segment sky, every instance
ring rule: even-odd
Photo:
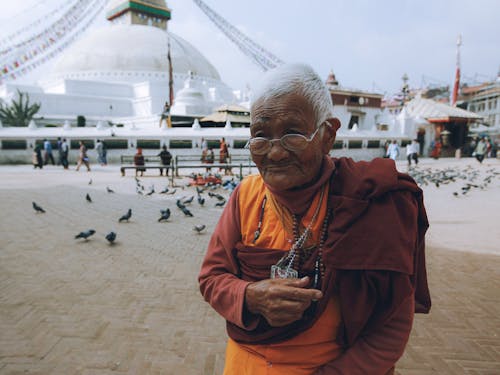
[[[411,89],[431,84],[452,86],[455,72],[457,36],[462,35],[461,61],[462,79],[471,83],[495,79],[500,69],[500,0],[267,0],[238,1],[232,0],[203,0],[213,9],[249,37],[285,62],[303,62],[311,65],[321,77],[326,78],[332,70],[342,86],[386,94],[396,93],[401,87],[403,74],[407,73]],[[202,52],[220,73],[222,80],[234,89],[243,89],[254,82],[262,73],[208,18],[191,0],[167,0],[167,4],[172,10],[172,18],[169,23],[169,30],[187,40]],[[39,17],[64,0],[0,0],[0,35]],[[106,22],[103,17],[92,27],[102,27]]]

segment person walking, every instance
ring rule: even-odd
[[[87,155],[87,149],[83,141],[79,141],[79,155],[77,164],[76,169],[78,172],[80,168],[83,163],[86,167],[88,172],[92,171],[91,170],[89,163],[89,159]]]
[[[68,165],[69,165],[68,161],[69,153],[69,146],[67,141],[65,138],[62,140],[61,147],[61,164],[62,164],[64,169],[68,169]]]
[[[52,149],[52,145],[50,141],[46,139],[44,139],[43,145],[45,153],[44,156],[44,164],[47,165],[49,160],[50,160],[52,165],[55,165],[55,161],[53,155]]]
[[[420,147],[418,141],[415,139],[410,142],[412,143],[407,144],[406,149],[407,158],[408,162],[408,166],[411,166],[411,160],[414,160],[416,166],[417,164],[418,166],[418,155]]]
[[[486,142],[484,136],[483,139],[482,137],[478,143],[473,153],[473,154],[477,160],[478,160],[481,164],[484,159],[485,155],[487,151],[487,147]]]
[[[172,155],[168,150],[166,145],[163,145],[162,150],[158,155],[160,157],[162,165],[165,166],[166,174],[167,178],[169,175],[169,169],[171,164],[172,156]],[[160,176],[163,176],[163,168],[160,168]]]
[[[107,151],[104,142],[98,139],[96,143],[96,149],[98,157],[98,161],[102,167],[107,165],[106,155]]]
[[[41,147],[40,145],[36,145],[33,152],[32,159],[32,163],[35,169],[37,168],[42,169],[44,164],[41,151]]]
[[[400,154],[400,150],[396,140],[392,140],[394,141],[390,144],[389,145],[387,149],[387,156],[390,158],[395,161],[399,155]]]
[[[57,163],[58,167],[60,165],[62,165],[62,142],[61,137],[58,137],[57,140],[58,159]]]

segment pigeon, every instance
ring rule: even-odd
[[[92,200],[89,194],[87,192],[86,197],[87,202],[92,203]]]
[[[158,222],[160,222],[168,220],[171,214],[170,208],[165,210],[160,210],[161,214],[161,216],[158,220]]]
[[[183,200],[182,204],[183,203],[184,204],[188,204],[192,202],[194,198],[194,196],[191,196],[190,198]]]
[[[167,194],[173,195],[174,193],[175,195],[176,189],[172,189],[174,190],[168,192]]]
[[[176,202],[177,207],[182,210],[183,209],[187,207],[182,203],[180,199],[179,198]]]
[[[121,217],[120,216],[119,222],[126,221],[128,222],[132,215],[132,210],[130,209],[128,209],[127,213]]]
[[[106,189],[108,193],[114,193],[114,191],[107,186]]]
[[[44,213],[46,212],[42,207],[38,205],[34,202],[32,202],[33,207],[36,212]]]
[[[198,234],[202,234],[201,233],[206,227],[206,225],[195,225],[193,228],[194,232],[195,230]]]
[[[220,201],[225,201],[225,199],[222,195],[215,193],[210,192],[207,194],[211,197],[214,197]]]
[[[457,192],[453,192],[453,194],[456,198],[458,195],[458,193]]]
[[[149,192],[145,194],[147,195],[145,196],[150,196],[155,192],[154,185],[152,185]]]
[[[220,201],[215,204],[215,206],[220,207],[224,206],[226,202],[225,200],[221,201]]]
[[[162,194],[168,193],[169,190],[168,187],[164,187],[166,188],[159,193]]]
[[[185,207],[181,208],[181,211],[187,216],[193,217],[193,214],[184,206]]]
[[[109,244],[113,244],[116,238],[116,233],[112,231],[106,235],[105,238],[109,243]]]
[[[81,232],[75,236],[75,239],[77,239],[81,238],[86,240],[95,233],[95,230],[91,229],[88,230],[83,232]]]
[[[198,203],[202,206],[204,205],[205,201],[205,199],[200,196],[198,196],[197,201],[198,199]]]
[[[88,185],[92,185],[92,179],[90,179],[88,183]]]

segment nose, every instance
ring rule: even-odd
[[[289,152],[281,145],[280,140],[281,139],[272,139],[271,141],[270,139],[271,146],[268,152],[267,157],[271,160],[277,161],[282,160],[288,157],[289,156]]]

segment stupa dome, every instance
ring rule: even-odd
[[[95,30],[76,42],[66,51],[55,65],[50,78],[60,78],[84,80],[96,80],[136,82],[168,79],[168,65],[167,54],[168,36],[170,36],[171,54],[173,70],[174,74],[184,76],[191,72],[201,79],[220,81],[220,75],[210,62],[193,46],[182,38],[168,31],[155,27],[135,24],[131,25],[114,24]]]

